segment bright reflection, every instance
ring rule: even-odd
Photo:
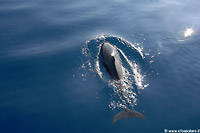
[[[111,56],[113,56],[114,58],[115,53],[113,49],[113,53],[112,51]]]
[[[187,28],[184,34],[184,37],[192,36],[190,35],[194,32],[192,28]]]

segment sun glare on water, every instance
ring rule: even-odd
[[[186,37],[191,36],[193,32],[194,32],[192,28],[187,28],[185,32],[184,33],[184,37]]]

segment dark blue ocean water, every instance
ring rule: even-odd
[[[66,0],[1,0],[0,3],[0,133],[68,133],[77,132],[102,133],[106,132],[113,133],[123,132],[138,133],[162,133],[166,129],[200,129],[200,27],[200,0],[109,0],[83,0],[70,1]],[[133,105],[137,111],[141,112],[146,116],[147,120],[135,119],[130,119],[122,120],[113,125],[111,124],[112,119],[119,109],[111,109],[110,104],[113,100],[113,96],[112,89],[105,80],[99,76],[95,68],[95,62],[97,61],[98,49],[103,40],[106,40],[118,47],[130,60],[133,59],[140,67],[140,74],[144,76],[142,85],[150,84],[139,91],[141,92],[137,97],[137,105]],[[137,48],[146,58],[140,58],[136,52],[128,47],[128,43]],[[83,49],[88,49],[89,53],[84,54]],[[89,59],[87,55],[92,55]],[[87,68],[84,64],[88,64]],[[136,86],[133,81],[133,86]]]

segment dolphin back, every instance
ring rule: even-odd
[[[145,120],[146,119],[144,115],[141,113],[133,110],[127,109],[125,110],[124,110],[115,115],[115,116],[112,121],[112,125],[113,124],[118,121],[122,119],[133,118],[140,118]]]
[[[118,80],[123,78],[122,65],[122,63],[118,52],[115,46],[114,46],[108,42],[104,42],[101,47],[101,51],[102,61],[104,66],[109,74],[113,79],[117,79]]]

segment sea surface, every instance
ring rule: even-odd
[[[125,132],[132,133],[166,133],[170,130],[182,131],[196,130],[200,129],[200,7],[200,0],[73,0],[0,0],[0,133],[119,133]],[[102,63],[99,51],[102,43],[106,41],[114,45],[118,51],[121,59],[124,72],[124,81],[127,92],[127,99],[128,107],[144,114],[147,120],[137,119],[124,119],[112,124],[113,117],[124,108],[117,90],[119,88],[109,76]]]

